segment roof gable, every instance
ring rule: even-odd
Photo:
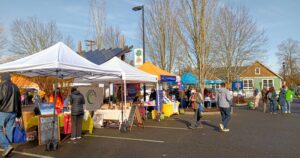
[[[271,77],[276,76],[282,79],[282,77],[276,73],[271,70],[266,66],[260,62],[259,61],[255,61],[252,65],[248,66],[245,70],[241,72],[240,77]],[[260,68],[259,73],[256,73],[255,70],[256,68]]]

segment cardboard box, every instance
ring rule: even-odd
[[[28,122],[30,119],[31,118],[35,116],[34,113],[35,112],[28,111],[24,111],[23,113],[22,111],[22,116],[23,124],[26,131],[28,127],[27,126]]]

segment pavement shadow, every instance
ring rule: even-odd
[[[190,121],[184,119],[178,118],[174,118],[174,120],[176,120],[178,122],[185,124],[188,129],[189,125],[190,127],[191,125]]]
[[[202,121],[202,125],[208,126],[213,128],[213,130],[219,132],[220,131],[218,126],[215,125],[207,122],[206,121]]]

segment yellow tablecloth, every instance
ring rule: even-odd
[[[179,102],[176,102],[176,105],[173,104],[175,103],[163,104],[162,111],[164,114],[164,116],[169,117],[174,114],[179,114],[178,110],[179,104]]]
[[[91,135],[93,131],[93,120],[89,114],[88,117],[87,121],[83,120],[82,125],[82,130],[86,131],[90,131],[89,132]],[[37,126],[38,126],[38,116],[33,116],[35,117],[31,117],[28,122],[26,127],[28,127],[24,130],[26,130],[32,127]],[[60,127],[64,127],[64,114],[60,114],[58,115],[59,119],[59,125]]]

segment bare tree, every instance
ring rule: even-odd
[[[6,40],[4,34],[4,29],[1,25],[0,27],[0,51],[4,49],[6,45]]]
[[[146,33],[145,31],[146,43],[149,57],[153,62],[158,64],[163,69],[169,71],[174,71],[177,65],[175,64],[179,62],[178,57],[179,52],[183,52],[181,41],[182,40],[178,40],[179,36],[178,32],[179,28],[178,20],[176,17],[178,12],[177,9],[177,3],[173,1],[169,0],[150,0],[147,5],[149,10],[146,10],[145,17],[145,23],[146,29],[145,27]]]
[[[74,42],[71,36],[66,36],[65,38],[64,36],[63,42],[69,47],[74,50],[75,49]]]
[[[284,61],[286,66],[284,71],[282,67],[281,70],[282,74],[287,76],[288,81],[290,84],[294,84],[297,76],[298,77],[299,77],[300,69],[300,62],[299,64],[300,56],[300,45],[299,41],[292,39],[288,39],[286,40],[281,42],[278,46],[278,52],[276,53],[279,59],[280,65],[281,65]],[[285,74],[282,73],[285,72]]]
[[[120,30],[116,27],[109,26],[111,27],[107,27],[105,32],[104,39],[105,39],[104,42],[104,47],[107,48],[113,48],[120,47],[120,41],[121,35]]]
[[[204,88],[204,81],[211,68],[210,64],[212,63],[210,58],[212,50],[212,36],[213,32],[212,31],[215,13],[217,5],[217,1],[213,0],[181,0],[179,17],[182,24],[181,26],[183,33],[182,39],[187,46],[190,54],[182,54],[185,56],[189,56],[190,60],[192,63],[191,67],[195,67],[197,70],[196,72],[201,84],[202,91]]]
[[[51,46],[57,42],[62,40],[64,38],[63,37],[61,33],[58,29],[55,22],[51,21],[47,23],[43,23],[36,18],[32,17],[25,20],[18,19],[13,22],[11,30],[12,36],[12,46],[11,51],[18,54],[29,55],[40,51]]]
[[[248,13],[248,12],[245,8],[241,8],[235,9],[225,6],[221,7],[217,18],[216,19],[215,30],[214,49],[216,53],[215,57],[219,62],[219,66],[225,67],[226,72],[227,76],[227,81],[228,85],[240,72],[240,67],[245,64],[251,62],[259,57],[262,57],[263,53],[262,46],[266,43],[266,39],[264,35],[264,31],[258,29],[255,22]]]
[[[104,45],[106,25],[105,6],[104,0],[90,0],[89,16],[91,31],[92,35],[96,42],[96,48],[99,49],[104,48]]]

